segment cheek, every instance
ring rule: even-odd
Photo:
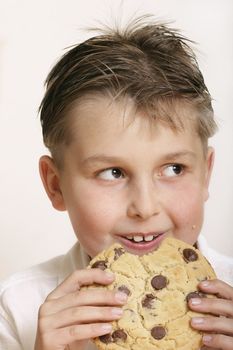
[[[183,186],[181,191],[176,192],[176,196],[170,196],[170,200],[168,200],[168,210],[174,224],[175,229],[174,234],[177,238],[185,241],[191,244],[195,243],[201,229],[203,221],[204,206],[204,202],[203,190],[198,186],[192,185],[194,186],[186,185],[188,186]]]
[[[119,201],[115,197],[114,199],[103,191],[95,190],[91,191],[90,188],[85,192],[84,188],[79,192],[80,196],[74,199],[70,204],[68,210],[73,229],[79,241],[88,255],[92,257],[94,256],[112,243],[112,238],[111,234],[114,230],[115,227],[121,216]]]
[[[73,227],[77,236],[81,236],[86,234],[90,235],[94,235],[103,234],[111,229],[117,219],[119,215],[119,207],[118,203],[116,199],[112,200],[112,196],[111,196],[98,188],[94,188],[87,186],[89,187],[83,187],[77,192],[79,195],[73,197],[73,200],[69,204],[68,210]]]
[[[180,225],[188,226],[189,225],[195,225],[197,220],[198,222],[203,219],[203,212],[204,204],[202,200],[195,193],[191,198],[187,196],[185,196],[181,197],[179,201],[176,204],[173,209],[173,212],[175,216],[180,223]]]

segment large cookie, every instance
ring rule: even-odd
[[[122,318],[113,322],[113,329],[112,333],[94,339],[97,348],[107,350],[121,350],[125,349],[138,350],[198,350],[201,346],[201,333],[190,327],[190,318],[200,315],[188,309],[187,302],[190,297],[211,297],[198,292],[197,284],[202,280],[216,278],[215,273],[210,265],[200,252],[192,246],[181,241],[169,237],[163,241],[157,250],[144,256],[136,256],[125,251],[119,244],[115,244],[95,257],[90,263],[91,268],[97,267],[115,272],[116,279],[113,283],[105,288],[112,290],[121,290],[128,294],[128,303],[123,307],[124,311]],[[99,286],[91,286],[90,288],[102,288]]]

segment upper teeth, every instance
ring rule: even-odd
[[[155,236],[151,235],[147,235],[149,236],[145,236],[144,239],[146,241],[152,241],[153,240]]]
[[[142,242],[143,240],[147,242],[150,241],[152,241],[153,240],[155,236],[153,235],[143,236],[145,237],[137,235],[135,236],[128,236],[128,239],[130,239],[136,242]]]

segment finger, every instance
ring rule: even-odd
[[[64,328],[56,330],[53,332],[49,332],[45,334],[43,338],[43,342],[46,346],[46,348],[54,348],[54,341],[55,339],[58,348],[64,347],[77,341],[94,338],[98,336],[104,335],[110,333],[112,329],[112,325],[108,323],[95,323],[97,324],[79,325],[74,325]]]
[[[110,321],[117,320],[122,316],[123,312],[123,308],[113,307],[103,307],[83,306],[64,310],[56,315],[56,317],[52,316],[49,316],[43,319],[40,324],[40,329],[44,332],[49,329],[54,329],[63,328],[75,324],[92,323]]]
[[[206,293],[212,294],[216,294],[221,297],[233,301],[233,287],[232,287],[226,283],[217,279],[213,280],[206,280],[199,283],[198,287],[203,291]]]
[[[191,321],[191,325],[196,329],[207,331],[222,333],[226,334],[233,335],[233,319],[222,317],[193,317]]]
[[[233,338],[225,335],[219,334],[206,334],[205,336],[204,334],[202,341],[204,342],[202,343],[208,346],[207,350],[208,349],[211,348],[217,349],[228,350],[232,350],[233,348]]]
[[[189,307],[193,310],[197,312],[209,313],[217,315],[227,316],[228,317],[232,317],[233,315],[233,302],[225,299],[213,298],[193,298],[189,300]]]
[[[80,289],[81,286],[86,285],[90,285],[95,283],[100,284],[106,285],[112,283],[114,279],[114,274],[108,271],[104,271],[96,268],[97,269],[91,269],[77,270],[73,273],[66,279],[52,292],[48,295],[47,300],[60,298],[61,297],[69,293],[72,293]]]
[[[56,299],[50,299],[45,302],[42,306],[40,310],[40,314],[42,317],[48,315],[54,314],[65,309],[85,305],[85,306],[118,305],[124,305],[127,300],[127,296],[125,293],[117,291],[110,291],[96,288],[94,291],[90,289],[91,290],[83,290],[72,293],[61,297]]]

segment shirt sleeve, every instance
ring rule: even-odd
[[[1,304],[0,307],[0,349],[9,350],[23,350],[23,348],[18,338],[14,325],[10,321],[10,319],[7,319],[7,316],[2,308]]]

